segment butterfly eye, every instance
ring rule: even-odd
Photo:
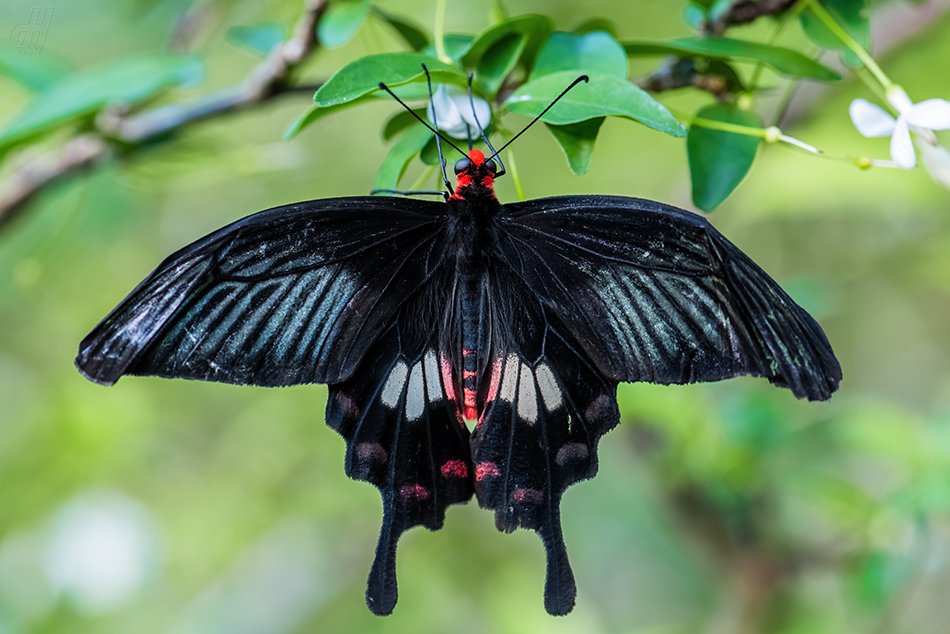
[[[485,166],[488,171],[493,175],[495,174],[497,170],[495,162],[491,159],[490,159],[485,162]]]
[[[462,158],[457,161],[454,167],[455,174],[459,175],[466,171],[470,168],[471,164],[470,159],[466,158]]]

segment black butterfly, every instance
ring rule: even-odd
[[[329,383],[327,422],[347,440],[346,474],[379,487],[385,513],[365,598],[374,614],[390,614],[396,603],[395,551],[400,534],[417,525],[440,529],[446,508],[476,495],[480,506],[494,510],[498,529],[509,533],[520,526],[538,531],[548,554],[544,604],[549,613],[562,616],[573,608],[576,590],[561,533],[558,502],[567,486],[596,474],[598,440],[620,421],[615,392],[619,381],[682,384],[752,374],[810,400],[828,400],[841,378],[841,369],[820,326],[752,261],[700,216],[650,200],[612,196],[564,196],[503,205],[494,196],[495,162],[476,149],[456,164],[457,188],[447,203],[398,198],[358,197],[317,200],[279,207],[248,216],[203,238],[170,256],[82,341],[76,365],[89,380],[111,386],[125,373],[268,386]],[[470,435],[464,419],[478,421]]]

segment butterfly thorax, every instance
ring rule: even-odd
[[[451,225],[450,231],[458,250],[458,261],[462,274],[474,274],[486,267],[486,258],[497,235],[496,217],[501,206],[496,197],[493,188],[494,174],[487,164],[484,155],[480,150],[474,149],[469,152],[467,168],[457,174],[457,183],[455,191],[447,203],[450,209]]]

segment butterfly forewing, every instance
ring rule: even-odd
[[[713,381],[745,374],[764,377],[793,391],[796,396],[825,401],[836,388],[842,372],[822,331],[813,318],[793,301],[771,278],[699,216],[660,203],[632,198],[566,196],[505,205],[500,223],[504,228],[499,244],[500,256],[564,323],[603,373],[616,381],[646,381],[665,384]]]
[[[445,256],[444,206],[431,202],[366,197],[315,201],[282,207],[255,214],[224,228],[170,256],[82,342],[76,363],[87,377],[101,383],[112,384],[123,374],[153,375],[266,386],[337,382],[351,375],[385,325],[410,293],[420,287]]]

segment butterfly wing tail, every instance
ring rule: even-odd
[[[468,501],[473,492],[473,485],[468,431],[460,419],[458,406],[443,382],[434,335],[421,336],[414,327],[415,322],[402,313],[369,352],[363,365],[345,382],[331,385],[327,409],[327,423],[341,434],[347,442],[346,472],[351,478],[372,483],[379,489],[383,502],[383,520],[375,555],[367,583],[366,600],[369,610],[378,615],[389,615],[397,602],[396,559],[397,543],[403,532],[420,524],[433,531],[442,527],[447,506]]]
[[[522,526],[537,531],[546,551],[545,607],[551,615],[565,615],[573,609],[576,588],[561,530],[559,508],[562,493],[572,484],[594,476],[597,470],[597,445],[600,437],[619,423],[619,412],[615,397],[617,384],[601,374],[554,315],[526,300],[516,332],[538,332],[538,340],[526,341],[491,364],[492,370],[484,382],[487,392],[486,403],[472,437],[472,450],[475,472],[475,491],[481,507],[494,509],[497,529],[508,533]]]

